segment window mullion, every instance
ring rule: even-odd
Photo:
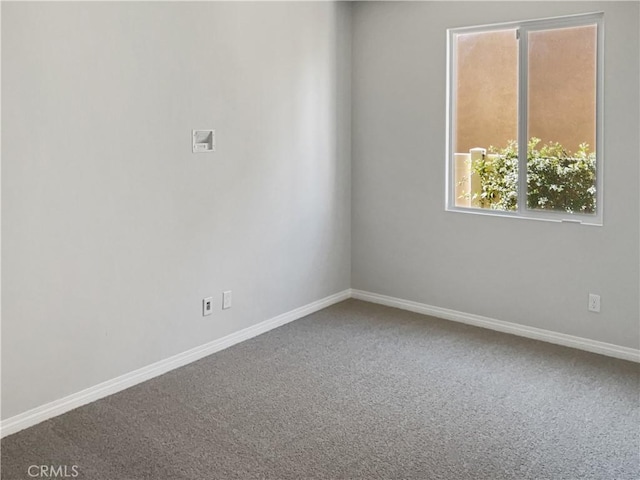
[[[528,132],[527,118],[528,100],[528,49],[527,36],[528,32],[526,28],[521,27],[517,29],[518,39],[518,203],[518,213],[522,214],[527,210],[527,148],[528,142],[527,138]]]

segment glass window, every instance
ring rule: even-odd
[[[600,90],[602,13],[568,17],[449,30],[448,73],[448,143],[449,155],[447,208],[451,210],[602,224],[602,147],[600,139],[601,94]]]

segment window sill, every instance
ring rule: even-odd
[[[572,218],[557,212],[546,212],[542,215],[538,215],[534,213],[523,213],[505,212],[496,210],[458,207],[447,207],[445,211],[450,212],[486,216],[499,217],[512,219],[529,220],[546,222],[570,224],[588,226],[599,227],[603,226],[602,218],[588,218],[584,217]]]

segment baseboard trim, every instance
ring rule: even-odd
[[[343,291],[282,314],[226,336],[115,378],[9,418],[0,422],[0,438],[7,436],[79,407],[123,390],[195,361],[288,323],[296,320],[351,297],[351,289]]]
[[[351,289],[352,298],[393,307],[405,310],[502,332],[565,346],[613,357],[640,363],[640,350],[630,348],[593,340],[522,325],[481,316],[392,297],[360,290]]]
[[[78,392],[9,418],[0,422],[0,438],[7,436],[79,407],[123,390],[205,357],[234,345],[311,314],[347,299],[352,298],[489,329],[609,356],[640,363],[640,350],[620,346],[532,327],[525,326],[481,316],[355,289],[347,289],[226,336]]]

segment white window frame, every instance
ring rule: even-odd
[[[447,30],[447,118],[446,133],[447,139],[446,152],[447,156],[446,181],[446,210],[457,212],[561,222],[580,223],[586,225],[603,225],[603,192],[604,178],[603,137],[604,35],[604,14],[600,12],[523,21],[469,27],[451,28]],[[454,47],[454,37],[459,34],[486,32],[498,30],[514,29],[518,31],[518,140],[518,152],[527,152],[528,32],[549,29],[593,25],[597,25],[596,78],[596,214],[571,213],[559,211],[535,210],[527,208],[527,155],[518,154],[518,207],[516,211],[504,211],[470,207],[456,206],[455,197],[454,143],[455,107],[456,62]]]

